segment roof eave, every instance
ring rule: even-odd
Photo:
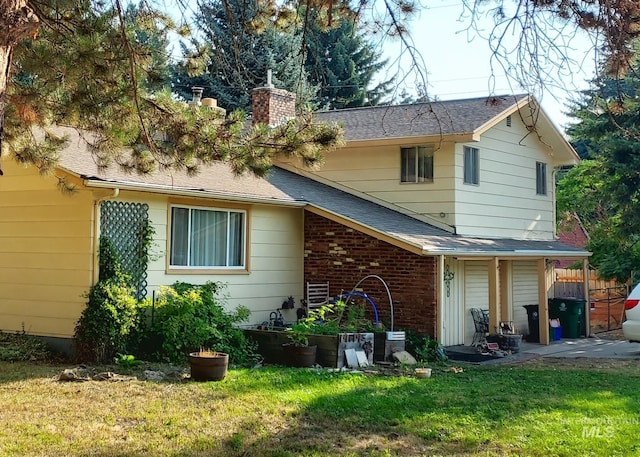
[[[495,257],[508,258],[539,258],[543,257],[550,258],[577,259],[583,259],[591,256],[592,252],[584,251],[536,250],[514,250],[510,251],[500,250],[460,250],[453,248],[449,249],[445,248],[435,248],[428,246],[423,246],[423,255],[444,255],[456,257],[483,258]]]
[[[198,198],[204,198],[227,201],[248,203],[265,204],[294,207],[303,207],[307,205],[306,201],[250,196],[234,194],[200,189],[176,188],[176,187],[142,183],[110,180],[104,180],[93,178],[84,178],[84,186],[91,188],[116,188],[123,190],[187,197]]]
[[[480,134],[476,132],[467,132],[463,133],[428,135],[405,136],[399,137],[371,138],[354,140],[346,139],[346,144],[353,147],[369,145],[373,142],[380,146],[389,145],[395,145],[439,142],[452,142],[456,143],[463,142],[476,142],[480,140]]]
[[[473,135],[479,138],[490,129],[499,123],[508,116],[520,110],[525,104],[529,103],[532,98],[531,96],[522,96],[518,99],[514,98],[514,102],[510,106],[506,108],[501,112],[497,114],[483,124],[479,126],[474,130]]]
[[[536,131],[539,126],[544,131],[540,135],[541,142],[548,148],[550,154],[555,160],[554,165],[556,166],[577,164],[580,160],[579,156],[575,150],[570,144],[550,118],[540,104],[532,95],[528,95],[517,100],[508,108],[487,122],[476,129],[474,133],[478,138],[505,118],[517,112],[527,105],[533,103],[538,116],[536,120]],[[551,141],[545,141],[545,132],[549,135]],[[563,151],[566,153],[558,154]]]

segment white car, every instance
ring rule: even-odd
[[[631,342],[640,342],[640,283],[634,287],[634,288],[625,301],[625,306],[626,320],[622,325],[624,337]]]

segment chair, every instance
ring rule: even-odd
[[[485,338],[489,332],[489,326],[488,311],[477,308],[471,308],[470,310],[473,318],[475,331],[471,345],[475,346],[481,343]]]
[[[329,291],[329,282],[315,283],[307,282],[305,303],[308,310],[313,308],[317,308],[330,302]]]

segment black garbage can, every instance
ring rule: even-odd
[[[540,342],[539,333],[539,304],[530,304],[522,306],[526,309],[528,317],[528,323],[529,333],[526,338],[526,341],[531,342]]]
[[[562,327],[562,338],[578,338],[581,334],[583,328],[585,300],[574,298],[554,298],[549,300],[549,310],[550,318],[558,318]]]

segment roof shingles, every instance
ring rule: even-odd
[[[226,164],[220,163],[205,166],[197,176],[189,176],[183,171],[167,170],[145,175],[127,173],[114,165],[104,170],[99,169],[84,140],[72,129],[60,129],[70,136],[70,143],[61,156],[60,167],[91,181],[105,181],[133,186],[148,191],[184,191],[201,192],[203,197],[229,197],[280,204],[307,203],[418,248],[427,253],[453,252],[479,254],[484,253],[535,252],[578,257],[586,255],[585,251],[556,241],[539,241],[479,238],[458,236],[409,216],[297,174],[276,167],[266,179],[250,175],[236,176]],[[325,121],[343,121],[349,140],[389,137],[405,137],[452,133],[471,133],[514,105],[526,95],[485,98],[400,106],[364,108],[318,113],[318,119]]]
[[[316,113],[315,117],[320,121],[341,123],[344,127],[346,140],[351,141],[456,134],[471,134],[490,121],[529,97],[525,94],[520,94],[445,101],[437,101],[405,105],[379,106],[336,110]]]
[[[586,251],[555,241],[547,241],[481,238],[455,235],[409,216],[296,174],[276,167],[268,179],[274,185],[293,199],[305,201],[312,205],[383,233],[422,249],[426,253],[456,252],[461,254],[522,253],[547,252],[551,255],[561,253],[566,256],[584,256]]]

